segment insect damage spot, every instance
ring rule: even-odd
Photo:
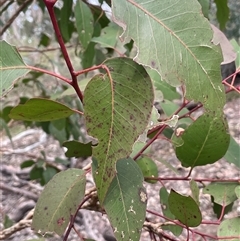
[[[57,222],[58,226],[62,226],[63,225],[65,221],[63,217],[62,217],[58,219]]]
[[[146,192],[144,188],[140,188],[139,191],[140,201],[144,203],[148,202],[147,201],[147,196]]]

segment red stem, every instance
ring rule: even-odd
[[[74,69],[71,62],[67,51],[61,34],[57,21],[55,16],[54,9],[54,5],[56,2],[56,0],[44,0],[44,2],[48,10],[53,26],[55,33],[61,49],[63,55],[68,68],[72,78],[71,86],[72,85],[81,101],[83,101],[83,95],[78,85],[77,81],[77,77],[74,72]]]

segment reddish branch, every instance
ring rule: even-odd
[[[44,2],[48,10],[53,26],[57,39],[61,48],[62,53],[72,78],[72,82],[70,83],[75,90],[80,100],[83,101],[83,95],[78,85],[77,81],[77,77],[74,72],[74,69],[71,62],[67,51],[61,34],[57,21],[54,11],[54,5],[56,2],[56,0],[44,0]]]

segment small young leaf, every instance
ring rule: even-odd
[[[147,195],[145,190],[143,186],[143,177],[141,171],[136,163],[130,158],[118,160],[116,165],[117,173],[112,182],[110,186],[105,199],[103,205],[106,211],[112,227],[113,227],[114,234],[117,240],[126,241],[132,240],[133,241],[139,241],[141,231],[145,218],[146,213]]]
[[[60,119],[65,118],[75,113],[74,110],[73,110],[66,106],[58,102],[52,101],[52,100],[36,98],[32,98],[22,105],[21,104],[12,109],[9,115],[10,118],[18,120],[33,121],[37,121],[41,122],[46,121],[51,121]]]
[[[77,0],[74,10],[74,12],[76,20],[76,26],[79,38],[80,41],[83,48],[84,49],[86,49],[92,37],[93,31],[93,22],[94,22],[92,13],[88,5],[81,0]]]
[[[21,169],[30,167],[31,166],[35,164],[36,162],[32,160],[28,160],[24,161],[23,164],[22,162],[20,166],[21,168]]]
[[[82,143],[75,140],[71,141],[68,141],[63,143],[63,146],[67,148],[68,148],[67,152],[65,153],[66,157],[77,157],[75,158],[82,157],[87,157],[92,156],[92,143],[90,142],[86,143]]]
[[[147,157],[143,157],[139,159],[136,162],[140,168],[144,177],[158,177],[158,169],[156,163],[151,159]],[[148,179],[144,181],[154,184],[158,181],[156,180],[152,180]]]
[[[231,135],[230,137],[230,143],[227,151],[224,157],[225,158],[227,162],[232,163],[238,167],[239,169],[240,167],[240,161],[239,157],[240,151],[240,146]]]
[[[198,205],[197,204],[191,196],[184,196],[178,193],[173,190],[171,190],[168,200],[170,210],[175,216],[178,220],[184,224],[189,227],[196,227],[200,225],[202,220],[202,215]]]
[[[20,78],[24,76],[30,71],[25,64],[22,59],[16,48],[17,47],[12,46],[5,41],[3,40],[4,41],[0,41],[0,74],[1,78],[0,91],[0,95],[1,97],[7,94],[12,88],[16,81]]]
[[[228,240],[235,241],[239,241],[240,239],[240,217],[237,217],[233,218],[222,221],[218,228],[217,234],[221,241],[230,241]],[[221,237],[232,237],[231,239],[227,238],[225,239]]]
[[[214,202],[219,204],[222,205],[227,205],[233,202],[237,199],[237,197],[235,193],[235,188],[240,184],[236,183],[212,183],[203,188],[203,193],[208,194],[209,194],[214,197]]]
[[[63,234],[70,220],[71,216],[75,214],[79,204],[84,196],[86,180],[84,171],[79,169],[72,168],[65,171],[63,171],[55,175],[48,183],[45,187],[42,193],[37,202],[33,217],[32,228],[37,231],[40,231],[42,235],[47,232],[55,232],[59,235]]]

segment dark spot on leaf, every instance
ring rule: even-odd
[[[44,210],[47,210],[48,208],[49,207],[44,207]]]
[[[63,217],[62,217],[58,219],[57,222],[58,226],[62,226],[65,221]]]
[[[155,61],[151,61],[151,66],[154,67],[155,67],[156,64]]]

